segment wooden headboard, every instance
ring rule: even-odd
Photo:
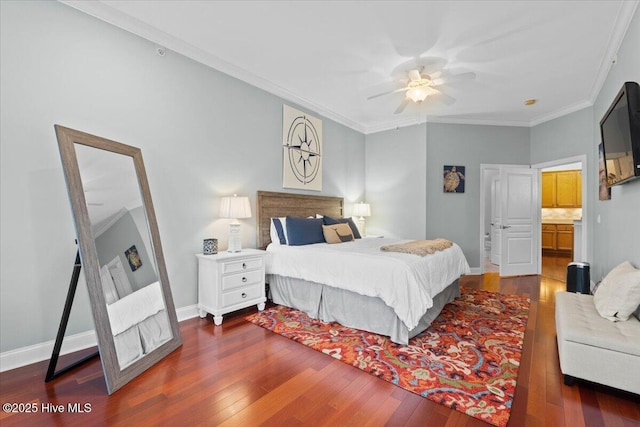
[[[291,216],[300,217],[306,217],[318,214],[339,218],[343,217],[343,211],[344,199],[340,197],[274,192],[258,191],[256,200],[257,208],[256,222],[257,226],[257,240],[258,248],[263,249],[271,242],[270,235],[270,218],[275,217]]]

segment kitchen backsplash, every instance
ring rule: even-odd
[[[559,208],[541,208],[541,219],[572,219],[574,220],[582,218],[582,208],[565,208],[567,209]]]

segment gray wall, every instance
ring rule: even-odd
[[[425,129],[424,124],[367,135],[366,140],[366,200],[370,203],[372,216],[367,219],[367,233],[399,238],[426,238],[426,212],[426,146]]]
[[[591,264],[591,279],[598,282],[609,270],[625,260],[631,261],[636,267],[640,267],[640,180],[612,188],[611,201],[598,201],[598,146],[601,141],[599,122],[625,81],[640,81],[640,9],[637,9],[624,40],[618,52],[616,64],[612,67],[593,106],[531,128],[531,159],[534,164],[583,154],[587,155],[588,201],[586,208],[589,212],[588,225],[588,260]]]
[[[593,255],[594,273],[591,277],[598,281],[612,268],[625,260],[631,261],[636,267],[640,269],[640,180],[612,188],[610,201],[600,201],[595,197],[598,193],[598,183],[597,174],[595,173],[589,183],[589,192],[595,196],[592,219],[593,234]],[[594,121],[593,126],[594,141],[589,148],[590,155],[595,159],[591,166],[591,170],[597,171],[596,163],[598,146],[601,141],[599,123],[625,81],[634,81],[640,83],[640,23],[640,8],[637,8],[625,38],[618,52],[617,61],[611,70],[593,106]],[[594,219],[599,215],[601,219],[600,224]]]
[[[529,164],[529,128],[515,127],[439,124],[429,124],[428,133],[427,170],[427,237],[443,237],[453,241],[460,245],[471,267],[479,267],[480,224],[479,220],[480,204],[480,164]],[[465,166],[465,193],[443,193],[443,165],[458,165]]]
[[[426,131],[424,124],[374,134],[366,136],[366,198],[371,203],[372,215],[366,227],[369,233],[410,239],[443,237],[453,240],[461,246],[471,267],[479,267],[479,254],[480,165],[484,163],[491,164],[529,164],[529,128],[428,123]],[[443,193],[443,165],[460,165],[466,167],[465,194]]]
[[[222,248],[226,246],[229,220],[217,219],[220,197],[236,193],[249,196],[255,213],[256,190],[282,191],[282,99],[169,51],[164,58],[158,56],[152,43],[56,2],[0,2],[0,85],[1,96],[0,121],[1,178],[0,348],[2,352],[54,339],[64,303],[76,249],[74,243],[75,233],[53,127],[57,123],[142,148],[176,307],[189,306],[197,302],[197,267],[195,254],[202,251],[202,238],[218,237]],[[349,203],[364,196],[364,135],[324,118],[324,184],[322,194],[344,196]],[[80,282],[67,334],[83,332],[93,328],[84,279]],[[255,246],[255,218],[241,220],[244,247]]]

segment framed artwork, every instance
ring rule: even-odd
[[[599,154],[599,159],[598,163],[599,167],[598,173],[599,179],[599,200],[611,200],[611,188],[607,187],[607,174],[605,164],[603,143],[600,143],[598,148]]]
[[[128,261],[130,267],[132,271],[135,271],[142,266],[142,262],[135,245],[134,245],[129,248],[129,249],[125,251],[125,256]]]
[[[318,191],[322,191],[322,121],[317,118],[283,104],[283,188],[304,189]]]
[[[446,193],[464,193],[465,189],[465,166],[445,165],[443,172],[443,191]]]

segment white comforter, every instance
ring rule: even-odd
[[[301,279],[351,291],[362,295],[380,298],[393,309],[399,318],[410,330],[416,327],[420,319],[429,308],[433,306],[433,297],[462,275],[470,273],[470,268],[460,247],[455,244],[450,248],[424,257],[408,254],[380,251],[379,246],[405,242],[406,240],[371,238],[363,238],[352,242],[337,244],[322,243],[304,246],[268,245],[267,252],[266,273]]]

